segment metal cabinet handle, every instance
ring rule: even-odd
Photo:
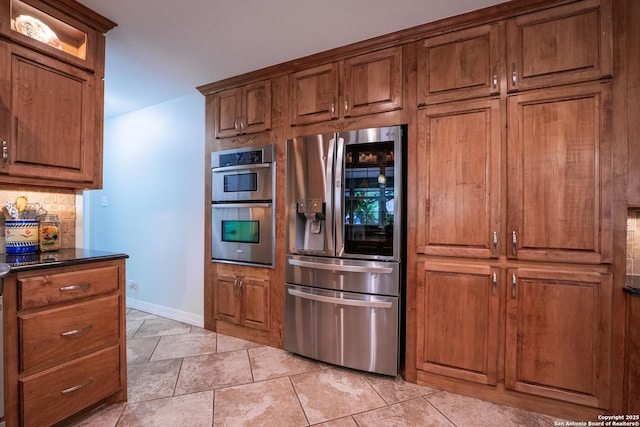
[[[89,288],[91,285],[90,281],[86,283],[82,283],[74,285],[66,286],[58,288],[60,289],[58,290],[62,292],[71,291]]]
[[[512,84],[515,86],[517,82],[517,70],[515,62],[513,63],[512,64],[512,77],[511,75],[512,80]]]
[[[492,294],[495,295],[497,290],[497,275],[494,271],[492,274]]]
[[[493,69],[493,88],[495,89],[497,88],[498,80],[497,66],[494,66]]]
[[[3,165],[7,165],[6,164],[8,160],[8,145],[6,141],[3,141],[2,144],[2,155]]]
[[[237,135],[239,132],[239,128],[238,119],[237,115],[234,120],[234,127]]]
[[[512,254],[515,256],[517,253],[517,235],[516,231],[513,231],[512,234]]]
[[[512,275],[512,298],[516,298],[516,293],[517,277],[515,273],[513,274]]]
[[[497,254],[498,246],[498,236],[496,231],[494,231],[492,237],[493,250],[493,254],[495,255]]]
[[[93,328],[92,324],[87,326],[79,329],[69,330],[71,331],[62,332],[60,335],[64,337],[78,335],[89,331]]]
[[[78,390],[85,387],[91,383],[93,382],[93,378],[90,378],[89,380],[83,383],[66,389],[61,391],[60,393],[63,394],[67,394]]]
[[[349,106],[348,95],[345,95],[344,104],[345,115],[347,112],[348,114],[349,108]]]
[[[333,99],[330,106],[330,110],[332,114],[335,113],[335,99]]]
[[[241,116],[240,117],[240,129],[241,133],[245,133],[245,116],[243,115]]]

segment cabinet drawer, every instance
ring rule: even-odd
[[[20,346],[20,363],[21,373],[49,367],[68,359],[88,352],[101,346],[119,340],[119,295],[114,295],[64,307],[41,311],[36,313],[19,316]]]
[[[117,290],[119,282],[117,265],[99,268],[53,274],[19,279],[19,309],[23,310],[43,306],[50,304],[74,300]]]
[[[120,380],[119,347],[116,345],[74,361],[60,366],[55,369],[20,380],[20,394],[23,426],[39,426],[50,425],[65,418],[110,395],[122,388]]]

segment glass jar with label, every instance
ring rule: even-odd
[[[58,215],[50,214],[46,214],[38,217],[39,225],[39,247],[40,251],[55,251],[60,249],[61,245],[61,224]]]

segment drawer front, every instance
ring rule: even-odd
[[[122,387],[120,375],[119,347],[116,345],[74,361],[60,366],[55,369],[20,380],[20,395],[23,426],[39,426],[50,425],[72,415],[94,403],[116,392]]]
[[[103,345],[118,341],[119,335],[119,295],[114,295],[72,305],[19,316],[20,356],[20,364],[21,372],[28,372],[56,365],[62,361],[87,353]]]
[[[19,279],[19,309],[26,309],[40,307],[50,304],[64,302],[110,292],[118,289],[119,282],[118,278],[119,270],[117,266],[109,266],[97,268]]]

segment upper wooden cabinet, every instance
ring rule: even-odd
[[[243,86],[222,91],[217,94],[216,111],[216,137],[221,138],[250,133],[255,133],[269,130],[271,126],[271,80],[264,80]]]
[[[338,62],[329,63],[290,74],[290,104],[292,125],[299,125],[331,120],[343,117],[358,116],[395,110],[402,108],[402,47],[398,46],[361,55]]]
[[[507,22],[507,47],[508,89],[512,91],[592,80],[612,75],[612,9],[611,0],[585,0],[514,18]]]
[[[521,260],[587,263],[607,263],[612,261],[612,236],[613,230],[611,216],[613,187],[611,117],[611,84],[597,82],[518,94],[508,99],[508,145],[509,149],[508,204],[508,231],[511,235],[507,256]]]
[[[499,99],[479,99],[429,106],[418,112],[419,125],[418,151],[419,155],[416,186],[410,187],[416,191],[419,209],[417,235],[417,252],[430,255],[493,258],[499,257],[500,239],[500,212],[501,194],[500,190],[501,158],[501,112]]]
[[[94,180],[97,131],[101,130],[95,126],[96,112],[95,102],[97,91],[94,75],[58,60],[40,55],[20,46],[0,41],[0,74],[2,82],[0,89],[0,103],[10,108],[2,108],[3,125],[1,130],[2,158],[0,165],[0,181],[4,182],[25,179],[73,182],[79,187],[90,186]]]
[[[418,104],[423,105],[455,100],[493,95],[500,93],[500,81],[502,73],[500,25],[492,24],[454,32],[434,37],[418,42]]]
[[[81,189],[98,188],[102,185],[103,89],[105,43],[103,34],[116,24],[73,1],[1,0],[0,5],[0,146],[2,152],[0,162],[0,183]]]

